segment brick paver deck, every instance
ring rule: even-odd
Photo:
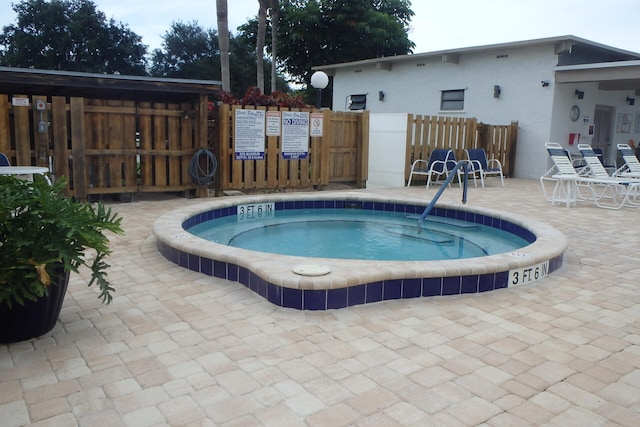
[[[150,227],[157,216],[178,207],[203,201],[170,196],[142,196],[139,202],[108,204],[124,216],[125,235],[113,237],[110,277],[118,291],[111,306],[101,306],[95,290],[85,287],[87,272],[72,277],[60,320],[46,337],[0,347],[0,426],[83,426],[349,426],[439,425],[448,426],[559,426],[640,425],[640,209],[603,210],[587,202],[571,208],[552,206],[545,201],[537,181],[508,179],[504,189],[491,180],[486,189],[470,188],[468,203],[528,215],[560,229],[570,240],[563,267],[546,279],[529,286],[461,296],[397,300],[319,312],[278,308],[242,285],[197,274],[172,264],[158,254]],[[408,189],[382,189],[365,191],[431,198],[437,190],[415,187]],[[459,201],[462,192],[455,186],[443,194],[443,200]]]

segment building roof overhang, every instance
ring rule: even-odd
[[[555,72],[555,79],[556,83],[598,83],[599,90],[635,90],[640,96],[640,60],[626,61],[603,63],[562,66],[556,67]]]
[[[144,101],[177,103],[192,100],[202,94],[213,96],[221,91],[221,82],[217,81],[161,78],[104,74],[5,67],[0,67],[0,93],[10,94],[56,96],[74,96],[88,98],[133,100]]]
[[[615,61],[640,60],[640,53],[625,50],[609,46],[571,35],[561,36],[496,44],[477,46],[435,51],[422,53],[384,57],[363,60],[343,63],[323,65],[312,67],[313,70],[320,70],[334,76],[337,70],[357,67],[374,66],[378,69],[391,70],[394,63],[418,61],[436,58],[449,63],[458,63],[461,55],[504,51],[513,49],[548,46],[553,46],[556,55],[569,54],[576,49],[585,52],[589,52],[595,55],[605,55],[611,58],[617,58]]]

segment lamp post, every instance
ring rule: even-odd
[[[329,82],[329,79],[326,73],[322,71],[316,71],[311,77],[311,85],[318,90],[317,91],[316,107],[321,110],[322,93],[322,89],[326,88]]]

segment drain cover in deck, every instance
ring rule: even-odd
[[[331,270],[328,266],[308,264],[306,265],[298,265],[291,270],[296,274],[304,276],[320,276],[325,275],[331,272]]]

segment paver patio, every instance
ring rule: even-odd
[[[85,288],[87,274],[72,276],[59,323],[46,337],[0,347],[0,423],[3,427],[27,425],[48,426],[308,426],[434,425],[453,426],[562,426],[640,426],[640,233],[638,209],[602,210],[587,202],[571,208],[552,206],[544,199],[538,181],[507,179],[504,189],[491,179],[485,189],[470,187],[468,204],[506,210],[544,221],[565,233],[570,241],[563,267],[544,280],[528,286],[460,296],[396,300],[326,311],[298,311],[275,306],[240,284],[204,276],[171,264],[157,252],[151,230],[154,219],[169,210],[204,201],[168,195],[143,195],[137,203],[107,203],[124,217],[125,236],[114,236],[110,275],[117,290],[111,306],[101,306],[94,289]],[[419,188],[361,190],[428,201],[438,190]],[[462,191],[452,186],[441,199],[459,203]]]

